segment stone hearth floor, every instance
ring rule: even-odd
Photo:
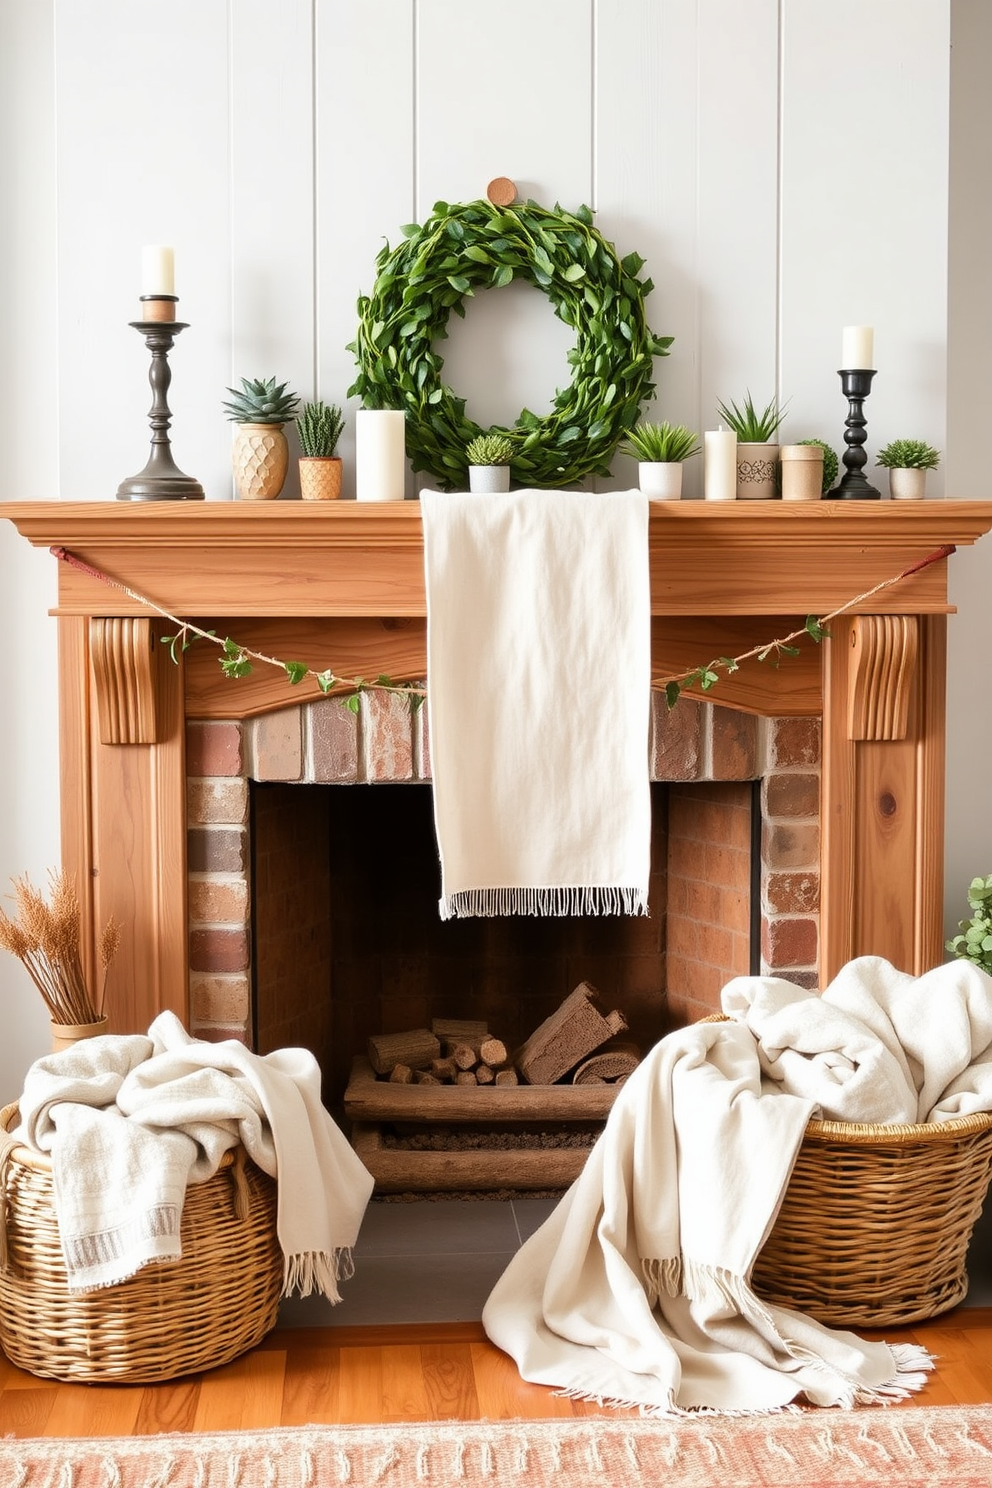
[[[288,1299],[281,1304],[279,1322],[283,1326],[339,1326],[479,1320],[487,1296],[515,1250],[543,1221],[555,1206],[555,1199],[385,1202],[373,1200],[368,1207],[355,1254],[356,1274],[342,1286],[342,1303],[333,1308],[322,1298]],[[969,1252],[969,1290],[965,1306],[992,1306],[992,1203],[988,1204],[976,1227]]]

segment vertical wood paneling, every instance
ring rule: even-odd
[[[268,0],[237,0],[231,7],[231,116],[230,121],[231,199],[230,265],[231,281],[231,383],[242,377],[277,377],[305,399],[314,396],[315,362],[314,250],[315,246],[313,49],[312,0],[280,0],[276,17]],[[299,495],[298,467],[292,457],[283,496]],[[295,452],[295,430],[286,429]]]
[[[180,318],[190,322],[170,357],[173,454],[178,465],[215,497],[229,490],[228,437],[219,408],[230,362],[229,274],[227,5],[224,0],[172,0],[167,8],[151,0],[54,0],[57,97],[61,479],[66,497],[113,499],[120,480],[142,468],[149,452],[149,353],[128,322],[139,318],[140,246],[157,242],[175,245]]]
[[[343,494],[354,495],[354,400],[345,400],[356,370],[352,353],[345,349],[356,333],[358,295],[371,292],[375,278],[375,259],[385,240],[395,245],[401,225],[414,220],[414,0],[316,0],[316,67],[317,71],[316,162],[318,392],[325,400],[344,406],[349,419],[338,449],[344,461]]]
[[[876,376],[868,403],[868,478],[886,494],[888,478],[874,464],[875,453],[891,437],[924,437],[943,450],[946,398],[948,110],[949,7],[945,0],[904,0],[896,20],[889,5],[835,0],[826,25],[820,0],[791,0],[783,7],[782,386],[791,403],[785,435],[823,437],[842,453],[846,406],[837,377],[844,324],[874,325]],[[943,493],[943,471],[935,471],[928,480],[928,496]]]

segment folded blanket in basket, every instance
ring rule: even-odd
[[[351,1274],[351,1252],[374,1181],[320,1101],[320,1070],[309,1051],[290,1048],[257,1057],[235,1040],[213,1043],[192,1039],[173,1013],[162,1013],[144,1036],[101,1036],[36,1061],[26,1076],[16,1137],[51,1156],[54,1198],[70,1289],[83,1290],[123,1280],[149,1261],[179,1257],[181,1212],[187,1184],[211,1177],[225,1152],[241,1142],[254,1162],[278,1181],[277,1231],[284,1258],[284,1293],[320,1290],[332,1301],[339,1301],[338,1280]]]
[[[647,551],[647,499],[639,492],[589,493],[525,490],[496,495],[421,493],[428,617],[428,689],[436,830],[442,870],[441,916],[646,913],[650,855],[649,720],[650,692],[650,596]]]

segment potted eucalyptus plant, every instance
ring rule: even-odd
[[[775,436],[786,412],[774,397],[760,411],[756,408],[748,390],[740,407],[734,402],[717,404],[720,415],[737,436],[737,499],[774,499],[777,495],[777,478],[780,448]]]
[[[326,500],[337,499],[341,492],[342,461],[335,452],[344,424],[342,412],[338,406],[325,404],[321,399],[305,403],[295,421],[300,448],[299,465],[301,496],[305,500]]]
[[[664,422],[658,423],[640,423],[629,431],[621,448],[623,452],[638,459],[638,488],[652,500],[678,500],[682,493],[683,462],[698,453],[700,448],[696,434],[686,426]]]
[[[232,465],[238,497],[247,500],[275,499],[282,489],[288,468],[289,451],[283,425],[294,418],[298,405],[298,396],[287,390],[287,383],[278,384],[272,379],[241,379],[241,389],[227,388],[232,398],[222,404],[228,419],[238,425],[232,449]]]
[[[940,459],[939,451],[923,440],[900,438],[891,441],[878,451],[876,463],[889,471],[890,497],[896,500],[916,500],[925,497],[927,471],[936,468]]]
[[[476,436],[466,445],[466,456],[469,468],[469,489],[473,492],[505,492],[509,490],[510,464],[513,448],[511,441],[507,436],[493,432]]]

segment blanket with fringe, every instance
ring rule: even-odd
[[[351,1253],[373,1185],[372,1177],[320,1101],[320,1069],[310,1051],[293,1047],[258,1056],[234,1039],[216,1043],[192,1039],[172,1012],[164,1012],[143,1035],[103,1035],[38,1060],[29,1068],[19,1105],[21,1122],[11,1137],[51,1156],[53,1193],[70,1290],[84,1291],[124,1280],[146,1263],[180,1257],[182,1208],[187,1184],[212,1177],[224,1153],[241,1142],[256,1165],[278,1181],[277,1231],[284,1258],[284,1294],[320,1291],[332,1302],[340,1301],[338,1282],[352,1274]]]
[[[674,1032],[657,1044],[622,1088],[586,1167],[544,1225],[517,1252],[487,1301],[482,1318],[489,1337],[516,1361],[523,1377],[576,1397],[638,1407],[651,1414],[758,1412],[783,1408],[799,1398],[816,1405],[849,1407],[897,1400],[921,1388],[933,1360],[914,1345],[869,1342],[758,1298],[749,1285],[754,1262],[772,1227],[810,1116],[900,1124],[992,1109],[992,977],[961,961],[914,979],[873,956],[850,962],[821,997],[774,978],[738,978],[723,990],[725,1022],[699,1023]]]
[[[507,494],[421,493],[428,623],[428,693],[436,833],[442,869],[441,918],[499,915],[646,914],[650,855],[649,717],[650,697],[650,593],[647,548],[648,502],[638,490],[603,494],[521,489]]]

